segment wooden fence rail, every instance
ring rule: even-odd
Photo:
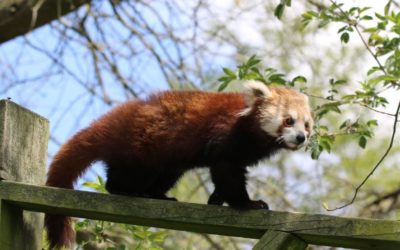
[[[5,181],[1,181],[0,186],[0,194],[1,208],[16,209],[58,214],[130,224],[140,225],[202,233],[244,237],[258,239],[262,237],[265,245],[274,240],[297,245],[299,240],[305,246],[309,244],[366,249],[400,249],[400,221],[394,221],[351,218],[345,218],[325,215],[293,213],[261,210],[240,211],[226,207],[159,200],[127,197],[123,196],[37,186]],[[274,249],[260,243],[255,249]]]
[[[48,133],[48,124],[47,120],[9,101],[0,101],[0,250],[21,249],[41,249],[41,238],[44,218],[36,212],[58,214],[100,220],[202,233],[244,237],[260,239],[253,249],[283,250],[290,249],[305,249],[308,244],[312,244],[363,249],[375,249],[396,250],[400,249],[400,221],[346,218],[324,215],[281,212],[261,210],[241,211],[225,207],[129,197],[114,195],[70,190],[40,186],[44,179]]]

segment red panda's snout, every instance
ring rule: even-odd
[[[298,130],[297,129],[293,127],[288,127],[290,128],[284,128],[283,131],[282,135],[277,138],[278,142],[283,143],[285,147],[295,150],[300,148],[307,144],[309,136],[308,135],[306,131]]]

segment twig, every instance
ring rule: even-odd
[[[384,160],[391,150],[393,145],[396,133],[397,127],[397,121],[399,117],[400,107],[400,101],[399,101],[396,112],[393,126],[393,130],[390,141],[389,145],[385,152],[377,163],[367,176],[364,179],[356,188],[352,198],[351,201],[350,201],[343,205],[335,208],[333,209],[327,209],[327,211],[333,211],[344,208],[352,204],[355,200],[359,191],[361,188],[366,182],[374,173]]]
[[[340,100],[336,99],[329,99],[325,97],[321,96],[313,95],[314,94],[309,94],[307,93],[306,95],[313,98],[324,100],[331,103],[334,102],[338,102],[341,104],[339,105],[346,104],[357,104],[363,107],[371,110],[372,111],[382,114],[394,117],[396,115],[391,113],[390,113],[379,110],[378,110],[363,103],[359,102],[354,102],[350,103],[344,102]]]
[[[378,198],[374,201],[367,205],[366,208],[370,207],[374,205],[377,205],[383,201],[391,198],[398,198],[396,197],[400,196],[400,188],[398,189],[393,191],[383,196]]]

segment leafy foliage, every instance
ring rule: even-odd
[[[144,249],[159,250],[163,249],[162,246],[168,234],[166,230],[153,229],[149,227],[130,225],[125,225],[102,221],[94,221],[86,219],[78,221],[75,225],[75,231],[84,235],[83,239],[78,241],[78,247],[85,248],[88,246],[94,246],[98,248],[110,250],[126,250],[130,249],[139,250]],[[95,191],[104,193],[106,192],[105,183],[102,177],[98,176],[96,181],[83,183],[82,185]]]

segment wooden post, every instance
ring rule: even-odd
[[[0,100],[0,180],[7,180],[39,185],[43,185],[45,180],[45,170],[47,154],[47,147],[49,132],[49,125],[46,119],[38,115],[7,100]],[[4,200],[0,197],[0,245],[2,250],[13,249],[41,249],[41,243],[43,227],[43,214],[24,211],[16,206]]]
[[[305,241],[294,235],[290,233],[268,230],[254,247],[253,250],[304,250],[307,246],[308,245]]]

